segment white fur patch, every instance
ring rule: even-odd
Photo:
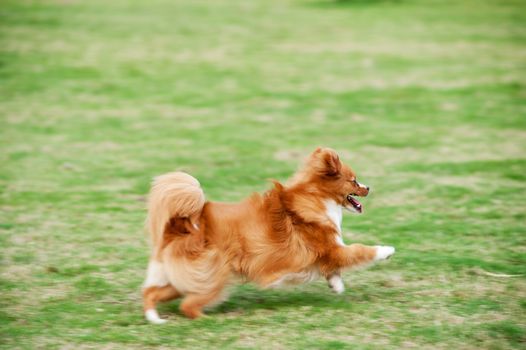
[[[358,182],[358,186],[361,188],[365,189],[368,187],[366,185],[359,183]]]
[[[156,286],[160,287],[164,286],[168,284],[168,280],[165,273],[163,263],[153,260],[151,260],[148,266],[146,279],[143,286],[145,289],[152,286]]]
[[[338,234],[335,238],[337,244],[342,246],[346,246],[341,235],[342,214],[342,206],[337,204],[334,200],[329,200],[325,202],[326,209],[326,213],[327,217],[331,220],[337,228]]]
[[[342,216],[343,215],[342,210],[342,206],[338,204],[334,201],[333,200],[329,200],[325,202],[326,209],[326,213],[329,218],[334,224],[337,228],[338,232],[341,232]]]
[[[375,260],[385,260],[392,256],[395,252],[395,248],[390,246],[376,246],[377,250],[376,253]]]
[[[147,311],[146,309],[145,315],[146,319],[153,324],[163,324],[167,322],[167,320],[161,319],[155,309],[148,309]]]
[[[340,275],[333,275],[328,281],[329,285],[333,291],[339,294],[343,293],[345,289],[343,281]]]

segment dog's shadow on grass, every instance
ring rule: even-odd
[[[259,290],[253,287],[248,287],[244,286],[233,290],[225,301],[218,305],[211,308],[205,312],[209,315],[217,315],[243,313],[248,313],[259,310],[273,310],[277,311],[289,308],[306,307],[340,309],[343,307],[347,309],[351,308],[356,304],[370,302],[379,297],[374,292],[363,290],[352,290],[340,295],[335,294],[328,289],[325,291],[319,290],[319,291],[295,289]],[[165,310],[170,313],[179,313],[179,309],[180,300],[165,306]]]

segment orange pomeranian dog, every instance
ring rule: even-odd
[[[343,243],[341,229],[342,207],[361,214],[362,206],[354,196],[366,197],[370,188],[359,183],[354,172],[341,162],[335,151],[327,148],[318,148],[308,158],[303,168],[285,185],[274,181],[274,187],[263,194],[254,194],[242,202],[234,204],[207,202],[198,181],[190,175],[180,172],[169,173],[158,177],[154,180],[149,197],[147,225],[152,240],[152,252],[143,291],[145,317],[152,323],[164,323],[156,311],[156,303],[184,297],[179,308],[188,318],[196,318],[203,315],[203,309],[224,299],[226,286],[238,276],[266,288],[286,284],[307,282],[322,277],[326,278],[331,288],[339,294],[345,289],[340,274],[342,269],[367,265],[372,262],[389,258],[395,251],[394,247],[356,244],[347,245]]]

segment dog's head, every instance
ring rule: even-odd
[[[363,209],[361,203],[355,198],[356,196],[363,197],[367,196],[369,192],[369,187],[358,182],[356,175],[352,169],[341,162],[337,153],[333,150],[329,148],[317,148],[309,157],[302,175],[307,176],[307,181],[311,183],[326,197],[333,200],[347,209],[354,212],[361,213]]]

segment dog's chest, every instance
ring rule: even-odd
[[[334,201],[328,201],[325,203],[326,207],[326,215],[337,228],[338,233],[335,237],[336,243],[342,246],[345,245],[343,241],[341,228],[343,212],[342,214],[342,207]]]
[[[328,201],[325,203],[326,209],[326,214],[327,216],[333,223],[337,228],[338,232],[341,233],[342,215],[343,215],[342,211],[342,207],[336,203],[337,202],[330,200],[332,201]]]

